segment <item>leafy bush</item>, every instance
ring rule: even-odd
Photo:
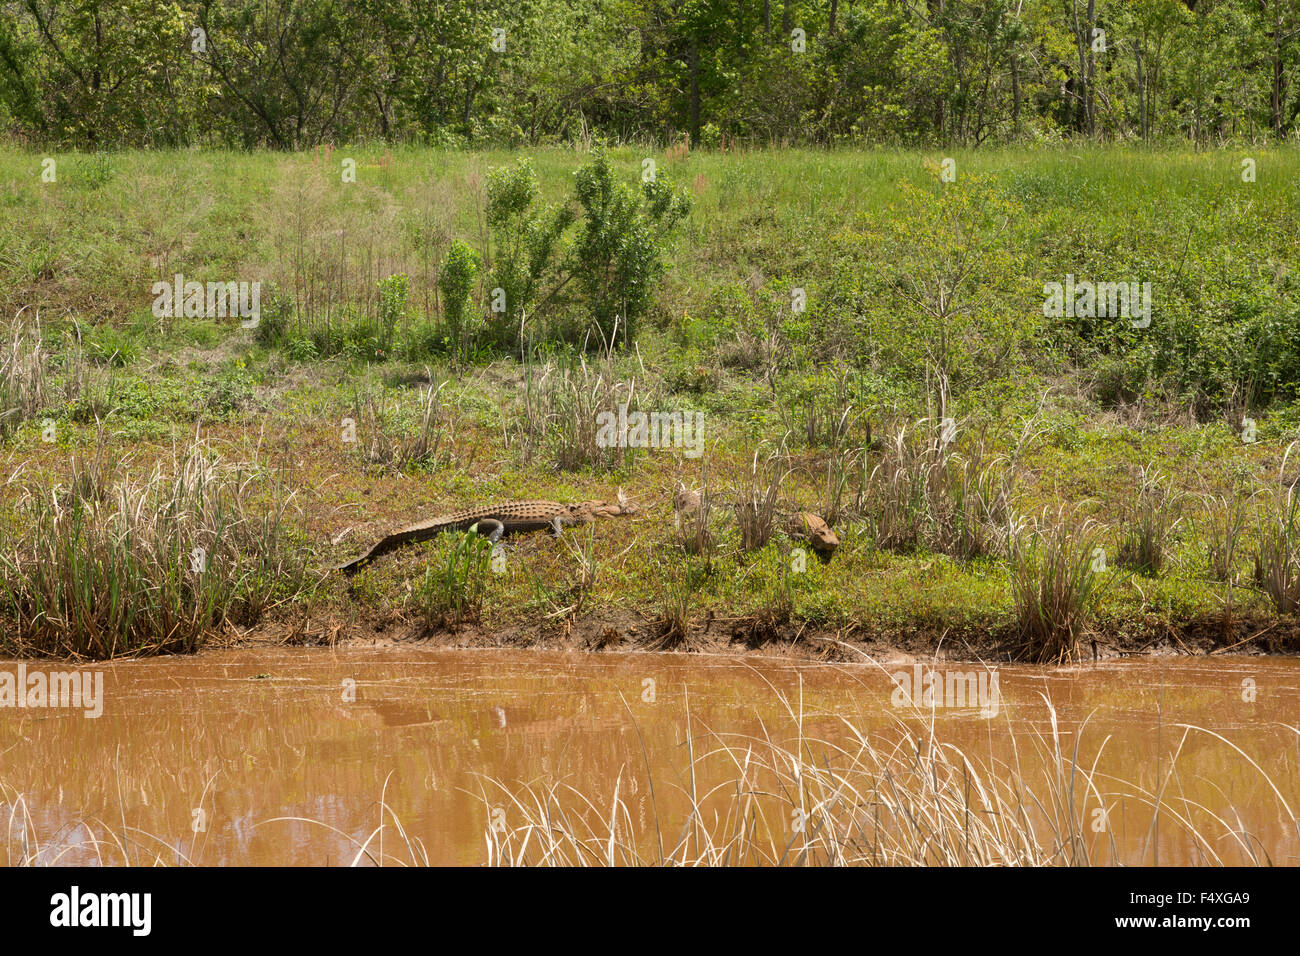
[[[551,299],[560,286],[557,279],[549,293],[542,295],[542,283],[555,272],[560,240],[576,216],[569,204],[552,207],[540,212],[533,209],[538,195],[536,176],[528,160],[524,159],[512,167],[495,168],[489,171],[487,182],[488,200],[487,220],[496,246],[491,277],[494,300],[499,289],[504,298],[502,311],[493,304],[493,333],[497,343],[511,349],[520,346],[520,326],[525,316]]]
[[[652,282],[663,272],[663,243],[670,230],[690,212],[689,200],[660,175],[643,184],[640,202],[633,188],[616,181],[607,152],[597,148],[591,161],[576,173],[576,199],[584,212],[571,267],[602,340],[609,343],[621,331],[624,342],[635,339],[638,321],[649,307]]]
[[[443,315],[448,337],[453,353],[458,356],[464,347],[466,310],[482,264],[478,253],[466,243],[460,240],[456,240],[451,243],[438,280],[439,289],[442,295]]]
[[[253,332],[253,339],[259,346],[268,347],[282,344],[286,341],[288,321],[293,313],[292,301],[276,292],[271,292],[261,306],[258,323]]]
[[[1025,213],[979,176],[969,174],[937,191],[901,183],[898,203],[861,233],[850,234],[834,243],[838,270],[826,295],[827,307],[819,314],[822,339],[860,363],[896,369],[914,385],[945,383],[959,393],[1012,372],[1035,332],[1035,322],[1018,313],[1018,302],[1033,303],[1019,269],[1013,224],[1025,220]],[[820,298],[809,295],[810,313]]]
[[[315,343],[310,338],[292,339],[286,347],[286,352],[292,360],[303,362],[308,362],[320,357]]]
[[[203,405],[206,412],[219,419],[228,418],[245,408],[253,399],[254,378],[242,362],[235,362],[222,369],[218,375],[206,384]]]
[[[519,326],[525,313],[538,315],[546,324],[546,340],[582,342],[589,326],[560,322],[547,314],[548,307],[576,304],[589,316],[602,343],[609,344],[618,331],[625,342],[635,339],[637,322],[649,308],[653,283],[663,271],[664,244],[670,230],[689,213],[689,199],[660,176],[643,184],[640,194],[629,185],[617,181],[607,152],[598,147],[590,162],[576,172],[575,199],[582,216],[579,222],[573,205],[566,204],[535,210],[538,191],[532,168],[526,161],[509,168],[490,170],[488,182],[488,218],[497,251],[492,274],[493,287],[505,294],[504,311],[495,313],[494,330],[498,343],[513,348],[521,344]],[[562,248],[566,230],[578,220],[578,231],[566,253]]]
[[[395,328],[398,321],[406,315],[409,280],[405,274],[394,274],[380,281],[378,285],[379,302],[378,307],[378,320],[382,333],[381,348],[386,353],[391,352]]]

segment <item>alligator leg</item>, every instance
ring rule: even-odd
[[[494,545],[498,543],[504,534],[505,528],[504,524],[499,520],[490,518],[486,518],[478,521],[471,529],[488,538],[490,543]]]

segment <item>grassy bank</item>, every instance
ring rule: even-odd
[[[303,155],[178,152],[56,156],[57,181],[41,182],[41,155],[0,151],[0,182],[15,229],[0,239],[0,305],[11,320],[0,356],[0,562],[6,652],[97,656],[194,647],[223,632],[308,642],[365,634],[683,648],[790,646],[821,655],[858,642],[1049,660],[1154,647],[1294,650],[1300,583],[1300,532],[1293,514],[1300,369],[1299,153],[1255,152],[1255,180],[1243,181],[1242,155],[1095,149],[954,154],[956,181],[944,182],[943,156],[896,152],[612,153],[618,180],[636,182],[646,159],[691,202],[689,215],[669,233],[635,339],[608,353],[576,280],[526,311],[520,341],[505,345],[491,306],[494,273],[511,251],[489,219],[490,173],[524,154],[357,149]],[[327,571],[396,525],[475,504],[511,499],[604,500],[621,487],[642,513],[549,537],[516,538],[494,562],[450,535],[382,559],[349,581]],[[262,282],[262,321],[154,316],[152,285],[178,274],[199,282]],[[682,447],[611,449],[596,444],[595,414],[618,406],[704,415],[702,456]],[[1044,315],[1044,285],[1068,280],[1151,282],[1150,321]],[[568,150],[529,151],[542,205],[564,202],[588,156]],[[455,330],[449,321],[444,265],[457,240],[484,262]],[[785,533],[784,513],[803,509],[831,520],[842,544],[827,564]],[[670,501],[680,484],[707,493],[708,521],[677,521]],[[355,160],[356,182],[342,181],[342,160]],[[580,243],[563,234],[558,256]]]

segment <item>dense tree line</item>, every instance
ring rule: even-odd
[[[220,145],[296,148],[367,138],[432,143],[528,144],[590,138],[764,142],[986,143],[1080,136],[1108,140],[1184,137],[1199,143],[1296,136],[1300,114],[1300,0],[478,0],[0,0],[0,131],[24,143],[78,147]]]

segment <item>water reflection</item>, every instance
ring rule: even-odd
[[[259,864],[348,864],[390,809],[436,863],[482,864],[490,780],[520,783],[561,781],[586,794],[607,794],[621,772],[641,826],[651,811],[642,781],[647,760],[661,795],[660,814],[682,812],[672,786],[688,787],[688,719],[698,742],[713,733],[781,736],[794,730],[789,709],[803,711],[805,733],[845,736],[844,719],[867,733],[897,734],[899,721],[921,723],[890,705],[895,686],[881,667],[697,656],[442,650],[245,650],[104,665],[104,710],[98,720],[65,710],[0,710],[0,777],[4,800],[29,812],[44,862],[151,861]],[[1300,661],[1242,658],[1125,662],[1059,669],[1001,667],[998,683],[1002,713],[988,721],[976,705],[936,710],[938,735],[968,751],[1011,760],[1010,731],[1051,730],[1043,695],[1050,697],[1069,747],[1082,720],[1081,761],[1103,749],[1104,773],[1156,790],[1177,748],[1180,794],[1221,814],[1231,807],[1279,863],[1300,863],[1293,810],[1300,802],[1300,755],[1293,727],[1300,718]],[[1191,841],[1169,826],[1153,841],[1149,809],[1129,801],[1112,816],[1113,833],[1123,862],[1173,864],[1201,859]],[[87,848],[84,821],[102,838],[107,830],[122,837],[124,850]],[[1184,734],[1182,723],[1218,732],[1260,765],[1258,771],[1230,746],[1205,733]],[[22,857],[11,834],[6,858]]]

